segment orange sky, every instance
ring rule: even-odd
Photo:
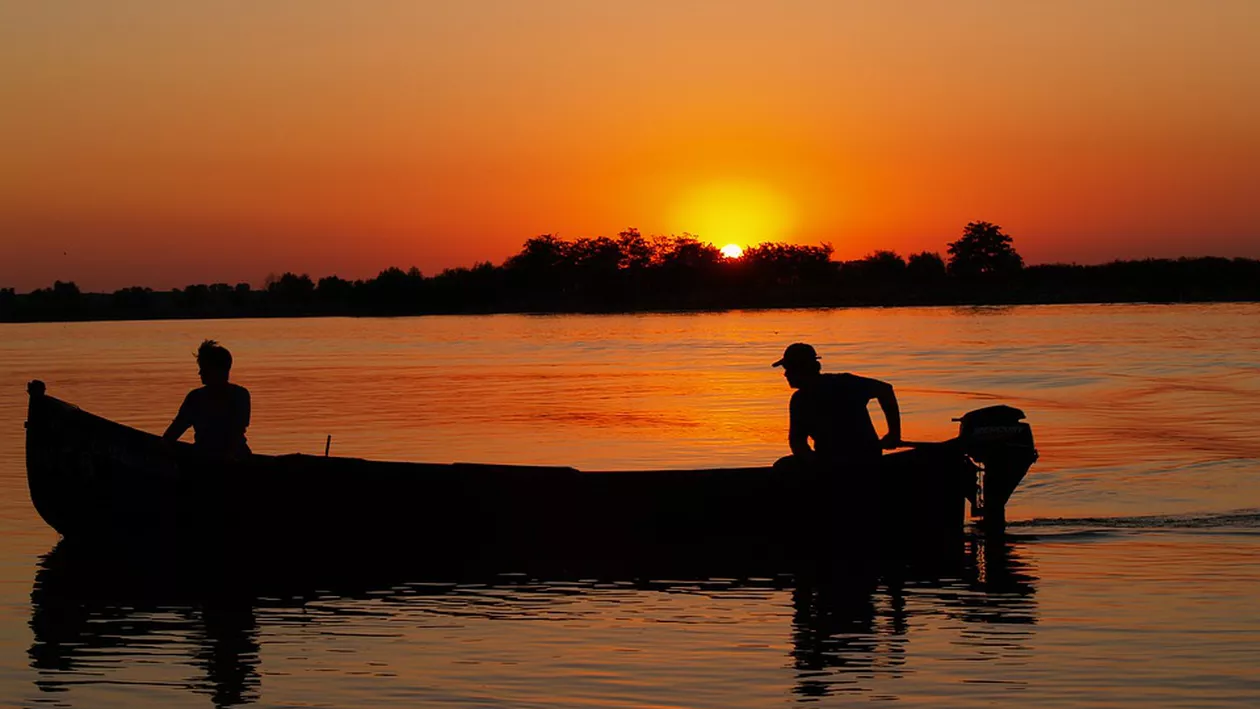
[[[260,283],[267,273],[287,270],[365,278],[392,264],[432,272],[485,259],[499,263],[532,235],[595,236],[637,225],[644,233],[695,233],[711,242],[832,242],[839,258],[857,258],[877,248],[942,251],[969,220],[1002,224],[1030,263],[1189,255],[1260,256],[1260,1],[927,2],[588,0],[235,3],[83,0],[0,4],[0,285],[28,290],[61,278],[95,291],[140,284],[163,288],[215,281]]]

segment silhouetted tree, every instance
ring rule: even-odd
[[[301,298],[313,293],[315,286],[308,274],[297,275],[290,272],[286,272],[276,280],[268,284],[266,291],[284,297],[294,297]]]
[[[620,258],[617,285],[621,306],[632,309],[639,308],[651,298],[653,291],[650,274],[656,257],[654,245],[635,228],[627,228],[617,235],[616,241]]]
[[[676,307],[706,307],[720,298],[718,292],[723,258],[718,247],[700,241],[692,235],[685,233],[680,236],[673,236],[654,240],[655,253],[652,282],[652,302],[669,302]]]
[[[430,299],[434,312],[483,312],[510,304],[510,299],[503,295],[503,270],[484,260],[475,264],[471,269],[466,267],[448,268],[429,280]]]
[[[243,311],[252,305],[252,300],[253,292],[249,283],[242,282],[234,285],[230,300],[234,307],[239,310]]]
[[[172,293],[175,297],[175,302],[178,307],[192,311],[198,311],[205,308],[209,300],[209,287],[203,284],[191,284],[182,289],[173,289]]]
[[[1023,268],[1023,260],[1014,248],[1012,238],[1002,232],[1001,227],[984,221],[967,223],[961,238],[948,245],[949,260],[948,271],[950,275],[966,278],[1006,275],[1016,272]]]
[[[81,300],[82,295],[77,285],[73,282],[63,282],[57,279],[51,288],[37,289],[30,294],[33,301],[52,307],[65,307],[76,306]]]
[[[283,311],[291,311],[303,312],[314,302],[315,285],[309,275],[305,274],[298,275],[287,272],[267,285],[267,293],[272,304],[280,306]]]
[[[111,295],[111,305],[113,309],[125,312],[130,315],[146,314],[155,305],[155,297],[152,289],[143,287],[129,287],[117,290]]]
[[[926,285],[940,282],[946,275],[947,271],[945,262],[939,254],[934,252],[923,251],[912,255],[907,259],[906,270],[908,278],[914,283],[921,285]]]
[[[581,238],[573,242],[565,249],[567,260],[571,265],[589,274],[606,276],[615,272],[622,267],[623,256],[619,242],[613,240],[606,237],[598,237],[593,239]]]
[[[16,293],[14,288],[0,288],[0,319],[6,319],[14,313],[17,299]]]
[[[369,307],[373,311],[391,314],[402,314],[420,312],[427,283],[420,270],[414,266],[405,272],[395,266],[383,271],[375,278],[364,283],[362,289]]]
[[[898,281],[904,276],[907,269],[907,263],[897,252],[889,250],[877,250],[856,263],[868,278],[883,279],[889,281]]]
[[[655,250],[650,242],[640,234],[639,229],[630,228],[619,233],[617,241],[621,256],[621,267],[631,271],[638,271],[650,267],[654,261]]]
[[[33,315],[42,319],[63,320],[76,318],[85,314],[85,300],[77,285],[73,282],[63,282],[59,280],[54,282],[52,288],[38,289],[28,294],[26,300],[29,305]]]
[[[832,248],[829,244],[817,245],[798,245],[775,242],[768,242],[749,247],[739,260],[748,271],[753,284],[763,287],[770,285],[781,286],[797,286],[805,282],[817,283],[827,280],[833,273],[835,265],[831,262]]]
[[[503,265],[510,286],[524,297],[519,306],[531,309],[552,308],[571,284],[573,265],[570,249],[570,244],[551,234],[544,234],[527,240],[520,252],[506,260]]]
[[[685,233],[680,236],[672,236],[662,242],[657,254],[658,263],[661,267],[669,269],[702,269],[714,267],[721,262],[722,256],[718,247],[700,241],[691,234]]]
[[[921,252],[904,260],[894,251],[877,251],[861,259],[840,264],[832,260],[832,246],[765,243],[748,248],[741,259],[724,259],[717,248],[690,235],[645,237],[632,228],[611,237],[582,238],[570,243],[549,234],[533,238],[501,267],[484,261],[471,268],[450,268],[428,279],[417,269],[388,268],[372,280],[351,282],[333,275],[314,284],[308,275],[268,275],[265,290],[253,291],[248,284],[197,284],[163,293],[140,287],[119,289],[111,295],[82,293],[74,282],[60,282],[24,295],[0,288],[0,320],[15,321],[121,318],[334,314],[417,314],[443,312],[568,311],[974,302],[987,303],[1260,300],[1260,261],[1243,258],[1146,259],[1091,266],[1052,264],[1024,267],[1008,236],[992,224],[976,221],[950,249],[950,267],[937,253]],[[992,277],[1018,272],[1019,278]]]
[[[344,305],[349,302],[354,287],[353,283],[335,275],[320,278],[315,290],[316,299],[319,303]]]
[[[844,262],[839,265],[839,276],[834,291],[848,302],[859,303],[899,303],[905,300],[904,286],[906,270],[906,262],[898,253],[888,250],[877,250],[858,260]]]
[[[568,265],[570,258],[569,252],[570,244],[551,234],[545,234],[527,240],[520,252],[505,261],[504,267],[513,270],[536,272],[545,271],[555,271]]]
[[[604,309],[612,307],[623,298],[623,255],[619,241],[604,237],[598,237],[593,239],[579,238],[568,247],[569,265],[573,272],[572,283],[575,289],[574,296],[585,301],[587,307],[594,309]]]

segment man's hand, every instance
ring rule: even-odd
[[[880,442],[882,450],[890,450],[905,447],[899,435],[889,433],[882,437]]]

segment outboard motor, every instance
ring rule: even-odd
[[[1005,507],[1010,497],[1038,456],[1034,443],[1030,425],[1024,422],[1025,415],[1021,410],[1005,405],[996,405],[972,411],[955,420],[960,423],[959,439],[965,453],[978,466],[977,479],[966,487],[972,507],[972,517],[981,518],[986,527],[1005,525]]]

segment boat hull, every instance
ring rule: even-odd
[[[893,545],[928,550],[952,547],[962,535],[966,500],[973,496],[977,469],[955,440],[885,455],[875,483],[855,485],[833,478],[818,480],[773,467],[684,470],[582,472],[572,468],[500,465],[397,463],[333,457],[253,455],[238,461],[211,460],[189,444],[175,443],[94,415],[44,393],[32,383],[26,446],[28,479],[33,506],[50,526],[74,542],[130,546],[155,545],[240,550],[263,557],[363,555],[372,552],[426,556],[508,553],[513,557],[649,554],[665,545],[677,556],[693,545],[697,556],[712,556],[716,545],[735,554],[779,556],[840,545],[849,550]]]

